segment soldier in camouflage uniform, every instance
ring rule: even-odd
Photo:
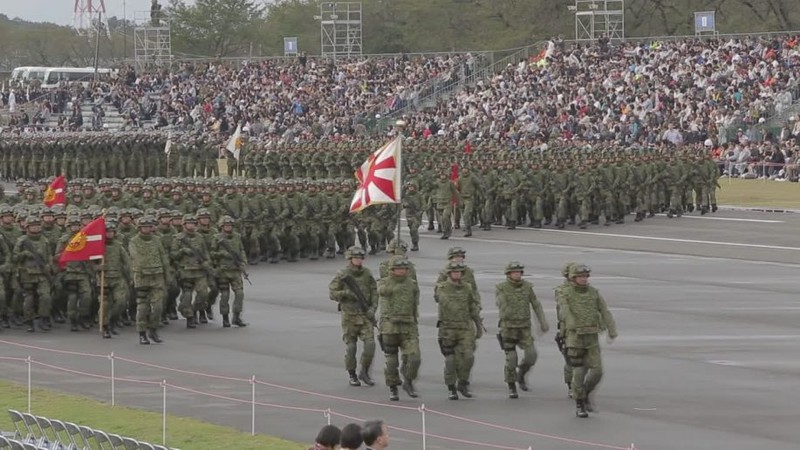
[[[229,216],[223,216],[220,220],[220,233],[214,236],[210,254],[216,269],[216,283],[219,287],[220,299],[220,313],[223,319],[223,327],[228,328],[233,324],[240,328],[248,325],[241,318],[243,309],[244,291],[242,276],[246,259],[245,249],[240,234],[234,231],[235,219]],[[229,304],[230,290],[234,293],[233,312],[233,322],[229,318],[230,309]]]
[[[414,182],[408,182],[406,185],[406,191],[402,199],[402,205],[404,209],[412,244],[411,251],[419,251],[419,229],[422,224],[423,211],[425,204],[422,194],[418,190],[418,185]]]
[[[471,398],[472,394],[469,389],[469,380],[474,361],[476,342],[483,334],[483,327],[480,312],[480,305],[472,288],[469,284],[462,281],[462,276],[466,267],[463,263],[451,261],[446,268],[447,280],[436,284],[434,298],[438,305],[438,319],[437,323],[439,348],[445,359],[444,380],[448,390],[448,399],[453,400],[459,399],[458,392],[467,398]]]
[[[208,279],[212,272],[209,254],[204,237],[196,231],[197,219],[194,215],[188,214],[183,217],[184,231],[177,234],[173,240],[170,253],[178,271],[178,279],[181,289],[179,308],[180,313],[186,320],[186,328],[195,328],[198,321],[202,324],[208,323],[207,315]]]
[[[348,265],[340,270],[329,284],[329,295],[331,300],[337,302],[341,315],[343,338],[345,345],[345,367],[349,376],[349,382],[351,386],[361,386],[361,381],[370,386],[375,385],[369,374],[375,351],[375,339],[373,329],[375,323],[375,311],[378,307],[376,282],[369,269],[363,266],[364,259],[366,252],[360,247],[353,246],[347,249],[345,257],[348,261]],[[356,369],[356,362],[357,344],[360,339],[364,343],[361,358],[361,369],[357,376]],[[367,304],[361,304],[358,296],[345,282],[345,276],[353,281],[364,296],[363,301]]]
[[[44,331],[48,331],[53,327],[50,319],[51,305],[52,267],[49,263],[52,253],[52,247],[45,237],[41,235],[41,220],[33,215],[26,220],[26,234],[18,238],[12,251],[14,262],[16,263],[19,276],[19,282],[24,301],[23,305],[24,317],[28,332],[35,332],[33,322],[37,311],[36,307],[38,302],[39,327]]]
[[[385,381],[390,390],[390,401],[399,401],[398,388],[401,384],[401,373],[403,390],[412,398],[418,397],[413,385],[417,377],[421,362],[418,327],[419,307],[419,288],[416,281],[409,276],[410,261],[403,257],[395,257],[391,263],[389,276],[382,278],[377,285],[377,289],[380,312],[380,330],[382,346],[386,360]],[[402,367],[397,356],[402,352]]]
[[[576,402],[576,416],[583,418],[588,417],[588,412],[594,411],[594,402],[591,396],[602,378],[602,365],[599,342],[599,334],[607,330],[609,340],[613,341],[617,336],[617,332],[615,322],[602,297],[596,289],[588,284],[590,270],[587,266],[576,264],[569,269],[570,285],[562,290],[565,308],[564,313],[564,326],[566,333],[567,356],[573,369],[572,386],[572,394]]]
[[[67,301],[67,315],[70,322],[70,330],[75,332],[79,330],[78,326],[88,330],[91,326],[90,314],[92,309],[91,285],[94,281],[94,272],[88,261],[74,261],[66,263],[62,270],[63,274],[61,278],[62,286],[65,292]],[[60,256],[65,250],[70,241],[81,229],[81,223],[78,217],[74,216],[68,219],[68,229],[57,243],[56,255]]]
[[[7,281],[13,271],[11,252],[12,248],[7,244],[7,240],[4,238],[0,238],[0,278],[0,305],[0,328],[9,328],[10,326],[8,315],[9,313]]]
[[[567,386],[568,397],[572,398],[572,393],[571,386],[573,369],[567,354],[566,343],[566,331],[564,322],[567,310],[566,301],[564,294],[565,289],[569,288],[570,284],[569,274],[572,267],[575,263],[569,261],[562,269],[561,273],[565,281],[554,289],[556,305],[557,323],[557,332],[555,337],[555,341],[559,350],[562,354],[564,358],[564,365],[563,369],[564,377],[564,381]]]
[[[136,327],[139,334],[139,343],[143,345],[150,345],[150,339],[157,343],[162,343],[161,339],[157,332],[160,322],[170,268],[169,259],[158,236],[154,235],[154,229],[157,222],[153,216],[143,216],[138,221],[139,233],[130,240],[128,247],[137,302]]]
[[[496,302],[499,312],[499,328],[498,339],[506,358],[505,371],[505,379],[509,392],[509,397],[513,399],[518,398],[517,383],[522,391],[528,391],[528,386],[526,380],[526,374],[536,363],[537,357],[532,330],[531,309],[535,313],[541,332],[546,333],[549,329],[542,307],[535,294],[531,283],[522,279],[524,267],[520,262],[512,261],[505,267],[506,280],[496,285],[495,294]],[[517,353],[517,347],[523,350],[523,357],[520,362]]]
[[[103,325],[103,338],[109,339],[113,335],[117,335],[116,327],[119,326],[119,320],[125,312],[130,292],[130,272],[131,268],[130,259],[126,247],[117,236],[117,222],[113,220],[106,220],[106,247],[103,261],[104,279],[104,316],[100,318]]]

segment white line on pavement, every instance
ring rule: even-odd
[[[735,218],[714,217],[704,216],[689,216],[685,215],[681,217],[684,219],[695,219],[708,220],[727,221],[744,222],[759,223],[785,223],[784,221],[780,220],[757,219]],[[662,216],[666,217],[666,214],[657,214],[657,216]]]

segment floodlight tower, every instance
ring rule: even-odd
[[[109,31],[105,5],[105,0],[74,0],[73,21],[73,25],[78,33],[82,34],[88,31],[97,31],[96,21],[97,19],[102,23],[106,31]]]

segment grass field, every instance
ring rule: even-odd
[[[720,178],[719,183],[721,187],[717,192],[717,203],[721,205],[751,207],[762,207],[800,209],[800,183],[782,182],[759,180],[752,180]]]
[[[36,388],[32,393],[32,413],[52,418],[68,421],[113,433],[157,444],[162,443],[162,419],[161,414],[117,406],[112,406],[86,398]],[[220,448],[234,448],[238,450],[299,450],[307,448],[303,445],[263,435],[251,436],[233,429],[204,422],[197,420],[169,415],[167,419],[167,443],[169,447],[185,450],[208,450]],[[3,409],[0,413],[0,430],[9,431],[14,429],[5,409],[27,410],[27,391],[24,386],[0,380],[0,405]]]

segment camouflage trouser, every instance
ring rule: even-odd
[[[475,208],[475,200],[470,197],[468,198],[462,198],[463,211],[462,216],[465,230],[470,230],[474,224]]]
[[[468,383],[474,362],[474,354],[476,346],[475,333],[474,329],[470,326],[462,329],[439,328],[438,337],[439,346],[442,354],[445,358],[444,377],[445,384],[449,386],[454,385],[458,382],[463,383]]]
[[[443,235],[449,237],[452,232],[452,205],[448,203],[437,203],[436,206],[437,216],[438,222],[442,229]]]
[[[412,245],[418,245],[420,238],[419,233],[419,229],[422,224],[422,215],[420,214],[418,215],[407,215],[407,224],[409,229],[409,233],[411,238]]]
[[[567,349],[567,355],[572,366],[572,375],[571,386],[573,398],[578,399],[585,399],[587,395],[593,391],[602,379],[603,373],[600,348],[599,345],[587,348],[576,348],[572,347]]]
[[[181,315],[185,318],[194,317],[195,311],[206,311],[209,289],[206,275],[203,274],[196,277],[183,277],[180,281],[181,291],[179,309]],[[193,298],[194,293],[194,303],[192,302]]]
[[[111,318],[118,318],[124,313],[130,291],[128,283],[122,278],[113,278],[105,277],[103,314],[102,321],[104,327],[107,327]]]
[[[536,350],[530,328],[501,328],[500,333],[502,344],[502,348],[505,353],[505,361],[504,375],[506,383],[513,383],[517,381],[517,368],[522,377],[535,365],[538,356]],[[518,358],[517,347],[523,350],[523,357],[521,361]]]
[[[229,303],[230,293],[231,289],[234,293],[233,310],[233,314],[240,314],[243,310],[243,304],[244,296],[242,276],[239,271],[221,271],[216,281],[219,288],[220,300],[219,310],[221,315],[228,315],[230,311]]]
[[[134,274],[134,284],[136,295],[137,308],[136,315],[136,323],[137,331],[140,332],[155,329],[159,327],[161,323],[161,317],[165,295],[165,282],[163,274],[148,275]]]
[[[375,339],[372,325],[365,317],[352,317],[348,315],[342,315],[343,342],[345,343],[345,356],[344,361],[346,371],[352,371],[356,370],[356,364],[357,344],[360,339],[363,343],[363,349],[361,357],[361,364],[362,370],[369,371],[374,357],[375,349]]]
[[[390,387],[400,385],[402,381],[400,377],[402,373],[403,380],[413,381],[417,378],[421,360],[418,331],[416,324],[391,324],[390,334],[382,331],[381,336],[386,363],[385,364],[385,384]],[[402,353],[402,364],[400,363],[399,354]]]
[[[9,293],[8,284],[8,280],[10,275],[6,273],[2,273],[0,276],[0,317],[6,316],[9,312],[9,306],[7,300],[7,294]]]
[[[90,315],[91,309],[91,289],[89,277],[73,277],[63,280],[63,286],[66,293],[67,301],[67,315],[70,320],[74,320],[80,318],[86,318]]]
[[[41,317],[50,317],[51,311],[51,287],[49,282],[45,276],[28,275],[20,282],[23,296],[23,311],[26,320],[33,320],[37,312],[36,306],[38,300],[38,315]]]

